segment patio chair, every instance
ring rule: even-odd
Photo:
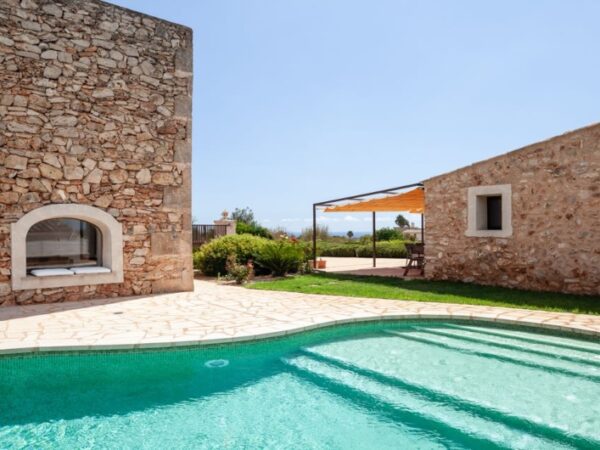
[[[419,269],[422,275],[424,275],[424,265],[425,261],[424,252],[424,243],[411,243],[411,244],[405,244],[408,255],[408,264],[404,267],[404,271],[403,276],[407,275],[410,269]]]

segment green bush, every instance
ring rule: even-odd
[[[193,253],[193,266],[195,270],[201,270],[200,265],[201,267],[201,262],[200,264],[201,258],[201,253],[199,249],[195,249]]]
[[[342,241],[339,242],[337,241],[332,242],[319,240],[317,243],[317,256],[337,256],[329,253],[331,252],[329,251],[336,252],[335,248],[342,247],[347,247],[351,249],[357,248],[359,244],[356,242],[350,243]],[[307,242],[306,244],[311,253],[308,255],[312,257],[312,242]],[[340,252],[345,253],[351,256],[356,256],[350,251],[340,250]]]
[[[356,257],[356,251],[359,246],[358,244],[356,245],[344,245],[328,246],[322,249],[319,256],[344,257]]]
[[[402,232],[394,228],[382,228],[376,231],[376,237],[377,241],[383,241],[402,240],[403,236]]]
[[[209,276],[224,275],[226,272],[227,259],[229,255],[235,255],[236,261],[240,264],[246,264],[250,259],[255,259],[264,246],[271,241],[264,238],[245,234],[239,235],[231,235],[218,238],[202,246],[194,255],[194,267],[200,270],[205,274]]]
[[[236,233],[239,235],[244,234],[248,234],[265,238],[272,239],[270,231],[266,228],[262,226],[255,223],[250,224],[243,222],[236,222]]]
[[[350,242],[342,244],[323,241],[317,241],[317,256],[332,257],[372,257],[372,242],[370,238],[359,242]],[[377,242],[377,256],[384,258],[405,258],[407,254],[404,240],[394,240],[390,241],[385,241]],[[307,259],[312,259],[312,243],[305,243],[303,247],[305,250]]]
[[[303,249],[300,245],[284,240],[269,242],[263,246],[256,258],[256,263],[262,267],[269,270],[273,276],[283,276],[290,272],[297,272],[301,267],[305,259]]]
[[[365,245],[367,245],[372,242],[372,234],[367,234],[369,235],[364,235],[359,238],[359,243]]]
[[[406,247],[403,241],[394,240],[392,241],[377,242],[376,255],[377,257],[386,258],[405,258],[407,255]],[[362,257],[368,257],[372,256],[372,245],[362,245],[357,248],[357,256]]]

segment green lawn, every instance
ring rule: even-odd
[[[527,291],[454,282],[417,280],[403,280],[398,278],[331,274],[313,274],[269,281],[260,281],[247,286],[251,289],[299,292],[303,293],[391,299],[496,306],[592,314],[600,314],[600,296],[585,296]]]

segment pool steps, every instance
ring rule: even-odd
[[[441,394],[429,392],[421,387],[416,386],[329,358],[310,352],[305,355],[283,360],[295,373],[329,391],[337,392],[344,398],[356,398],[374,403],[378,411],[386,410],[392,419],[417,428],[424,427],[426,431],[433,430],[443,440],[463,442],[466,440],[472,448],[520,448],[524,449],[539,448],[577,448],[578,443],[566,437],[560,431],[552,430],[542,437],[531,435],[526,431],[533,427],[528,422],[514,418],[500,417],[497,412],[475,405],[466,405],[464,401]]]

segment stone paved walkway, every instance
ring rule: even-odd
[[[385,258],[377,258],[377,268],[372,267],[373,262],[372,258],[332,257],[319,258],[327,261],[327,267],[322,271],[327,272],[348,274],[355,275],[369,275],[380,276],[403,277],[404,267],[407,263],[407,259]],[[414,275],[418,271],[411,271],[410,275]]]
[[[175,346],[245,340],[280,335],[330,324],[378,318],[433,318],[478,319],[509,323],[520,323],[554,329],[568,330],[600,337],[600,316],[557,313],[490,307],[315,295],[281,292],[256,291],[233,286],[225,286],[206,281],[196,281],[195,292],[120,299],[114,299],[0,308],[0,353],[16,353],[38,351],[54,351]]]

